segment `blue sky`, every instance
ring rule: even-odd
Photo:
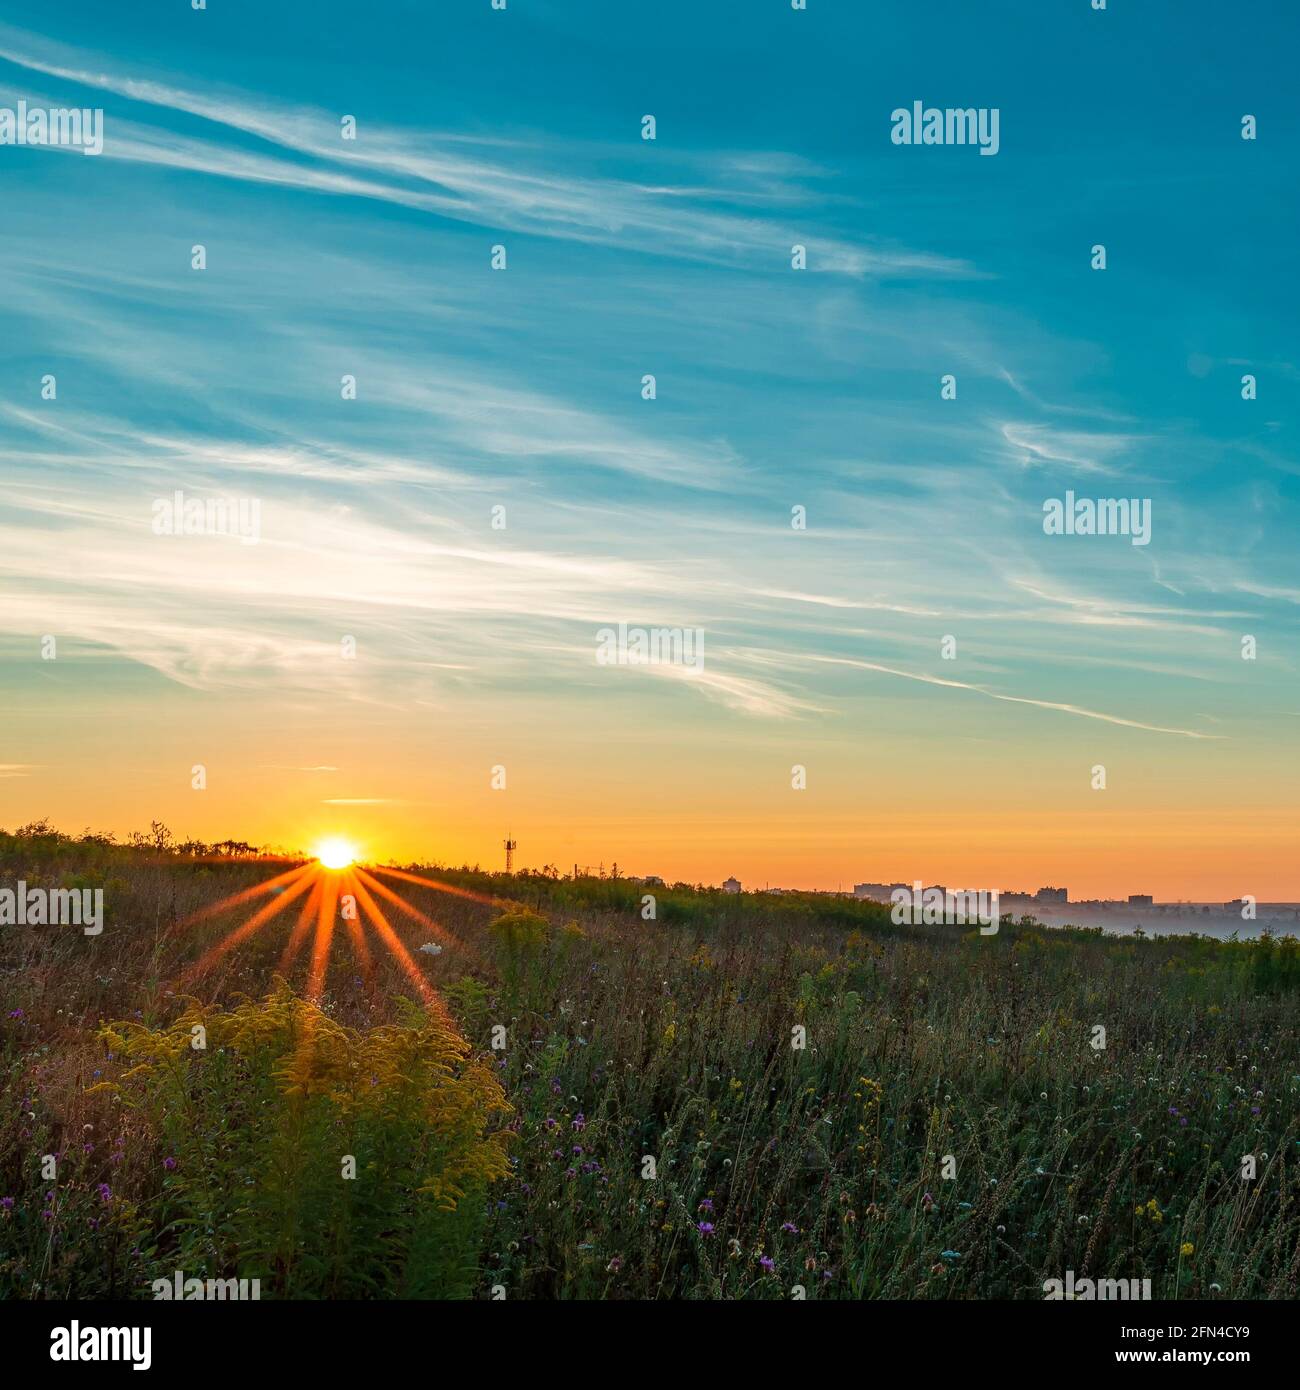
[[[58,781],[71,727],[89,711],[175,734],[177,761],[196,722],[350,741],[352,801],[410,806],[393,754],[433,718],[481,751],[544,726],[576,759],[586,730],[622,741],[636,728],[683,785],[708,773],[747,805],[746,781],[816,761],[833,795],[796,835],[787,874],[826,883],[808,847],[862,823],[861,779],[884,764],[920,798],[946,777],[1015,782],[1042,805],[1069,811],[1075,778],[1096,761],[1130,768],[1128,816],[1199,805],[1206,844],[1234,797],[1294,825],[1297,475],[1296,10],[1284,5],[997,4],[693,3],[640,8],[567,2],[259,6],[214,0],[206,13],[167,4],[0,10],[0,104],[102,105],[105,154],[0,147],[8,216],[0,248],[0,456],[8,501],[0,520],[0,627],[16,740],[0,792],[30,797],[32,769]],[[262,498],[264,541],[167,547],[149,533],[150,501],[177,488]],[[616,622],[703,626],[709,661],[701,679],[593,669],[594,629]],[[1151,498],[1153,542],[1044,536],[1041,504],[1064,493]],[[913,103],[1000,109],[1000,152],[891,145],[890,111]],[[569,772],[562,807],[624,812],[616,790]],[[135,761],[141,796],[164,794],[170,753]],[[55,631],[73,660],[55,670],[30,661],[35,635]],[[363,664],[323,661],[341,630],[362,634]],[[542,840],[546,802],[514,813]],[[671,854],[672,805],[663,805],[661,854]],[[40,401],[43,373],[58,374],[58,402]],[[339,400],[341,374],[357,375],[358,400]],[[808,271],[790,269],[792,244],[808,246]],[[488,529],[491,506],[507,506],[507,531]],[[339,140],[340,116],[357,117],[357,141]],[[207,246],[208,269],[190,270],[191,244]],[[808,531],[790,531],[791,506],[807,507]],[[1259,660],[1239,659],[1244,633],[1258,638]],[[1245,372],[1258,376],[1259,400],[1241,401]],[[1240,139],[1242,114],[1258,117],[1259,139]],[[772,809],[768,843],[792,839]]]

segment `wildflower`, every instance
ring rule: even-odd
[[[615,1255],[610,1260],[606,1268],[606,1272],[614,1273],[618,1273],[621,1268],[622,1260],[621,1256]]]
[[[12,1210],[15,1204],[15,1199],[10,1196],[6,1196],[0,1199],[0,1208],[7,1211]]]
[[[773,1273],[775,1270],[775,1262],[770,1256],[761,1256],[759,1262],[760,1266],[768,1273]]]
[[[706,1237],[714,1235],[715,1230],[714,1224],[708,1222],[699,1222],[696,1227],[700,1234]]]
[[[169,1156],[163,1159],[162,1164],[163,1168],[168,1171],[174,1171],[178,1165],[176,1158]]]
[[[585,1128],[586,1124],[585,1117],[581,1112],[572,1120],[572,1128],[576,1131],[580,1131]]]
[[[1185,1242],[1180,1247],[1180,1256],[1185,1258],[1190,1257],[1194,1254],[1194,1245],[1189,1242]]]
[[[96,1189],[101,1200],[106,1203],[112,1200],[112,1193],[108,1183],[99,1183]]]
[[[712,1199],[706,1198],[700,1201],[697,1209],[703,1211],[712,1212],[714,1208],[714,1204]]]
[[[793,1222],[787,1221],[781,1225],[780,1230],[785,1233],[792,1234],[799,1234],[799,1229]]]

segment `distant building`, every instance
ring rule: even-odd
[[[891,902],[891,894],[894,889],[908,886],[903,884],[863,883],[854,885],[853,896],[859,899],[865,899],[885,903]]]
[[[742,891],[742,886],[739,880],[731,876],[722,883],[722,891],[728,893],[737,894]]]
[[[1128,905],[1136,907],[1152,907],[1154,903],[1153,895],[1147,894],[1131,894],[1128,898]]]
[[[1055,902],[1068,903],[1068,888],[1040,887],[1035,896],[1035,901],[1042,903]]]
[[[644,885],[657,886],[664,886],[664,881],[661,876],[653,875],[646,875],[640,880]]]

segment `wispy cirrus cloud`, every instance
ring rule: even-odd
[[[106,157],[178,168],[223,178],[288,186],[327,194],[377,199],[447,218],[538,235],[717,262],[749,262],[774,268],[787,263],[793,242],[808,245],[808,269],[858,276],[964,276],[972,269],[959,259],[901,248],[850,242],[808,229],[793,212],[781,221],[695,205],[705,196],[728,202],[728,188],[675,186],[667,178],[650,182],[559,173],[538,163],[538,150],[526,141],[476,143],[471,154],[462,153],[466,143],[436,132],[368,125],[355,142],[340,139],[338,115],[267,103],[237,91],[208,92],[108,71],[86,55],[0,25],[0,59],[28,71],[116,95],[137,104],[201,119],[218,129],[257,139],[285,153],[279,156],[127,120],[118,122],[104,149]],[[798,162],[759,158],[758,164],[736,166],[743,175],[766,169],[766,202],[777,202],[774,171],[779,169],[786,188]],[[499,161],[503,149],[517,156],[514,166]]]
[[[1129,434],[1105,434],[1096,431],[1064,430],[1043,424],[1015,421],[1000,424],[1001,436],[1013,452],[1012,457],[1023,466],[1064,465],[1085,473],[1111,475],[1124,472],[1117,461],[1142,440],[1140,436]]]
[[[1152,733],[1175,735],[1196,740],[1220,739],[1226,736],[1181,728],[1157,725],[1084,708],[1070,703],[1050,701],[1002,693],[977,684],[942,678],[857,659],[822,655],[804,654],[804,660],[857,668],[938,687],[970,692],[992,700],[1029,706]]]

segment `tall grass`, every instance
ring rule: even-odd
[[[0,1137],[0,1293],[147,1296],[147,1273],[236,1268],[280,1294],[466,1295],[526,1298],[1041,1298],[1047,1278],[1150,1278],[1157,1298],[1295,1298],[1300,1280],[1300,1213],[1297,1209],[1300,972],[1295,941],[1140,940],[1020,924],[988,937],[948,927],[895,927],[875,905],[822,897],[755,898],[678,887],[656,891],[656,920],[641,918],[642,887],[624,882],[442,872],[485,902],[402,886],[453,938],[441,956],[419,958],[469,1046],[444,1061],[468,1097],[459,1143],[481,1163],[450,1215],[416,1199],[418,1173],[447,1169],[447,1116],[415,1118],[401,1069],[379,1082],[373,1114],[335,1085],[297,1098],[287,1086],[307,1022],[364,1071],[383,1047],[409,1047],[431,1020],[401,1013],[409,985],[386,959],[367,982],[340,933],[319,1012],[272,983],[287,927],[260,932],[194,988],[203,1005],[169,994],[169,983],[239,917],[176,932],[177,919],[269,872],[256,862],[204,864],[167,851],[0,838],[2,878],[91,872],[116,878],[108,928],[95,942],[54,928],[10,929],[3,944],[1,1056],[8,1080]],[[128,1078],[137,1056],[174,1045],[201,1016],[222,1040],[180,1078],[159,1069]],[[337,1176],[346,1152],[373,1163],[371,1185]],[[262,1051],[238,1040],[255,1018],[278,1018]],[[39,1155],[61,1153],[58,1183],[40,1181]],[[425,937],[420,927],[398,927],[411,948]]]

